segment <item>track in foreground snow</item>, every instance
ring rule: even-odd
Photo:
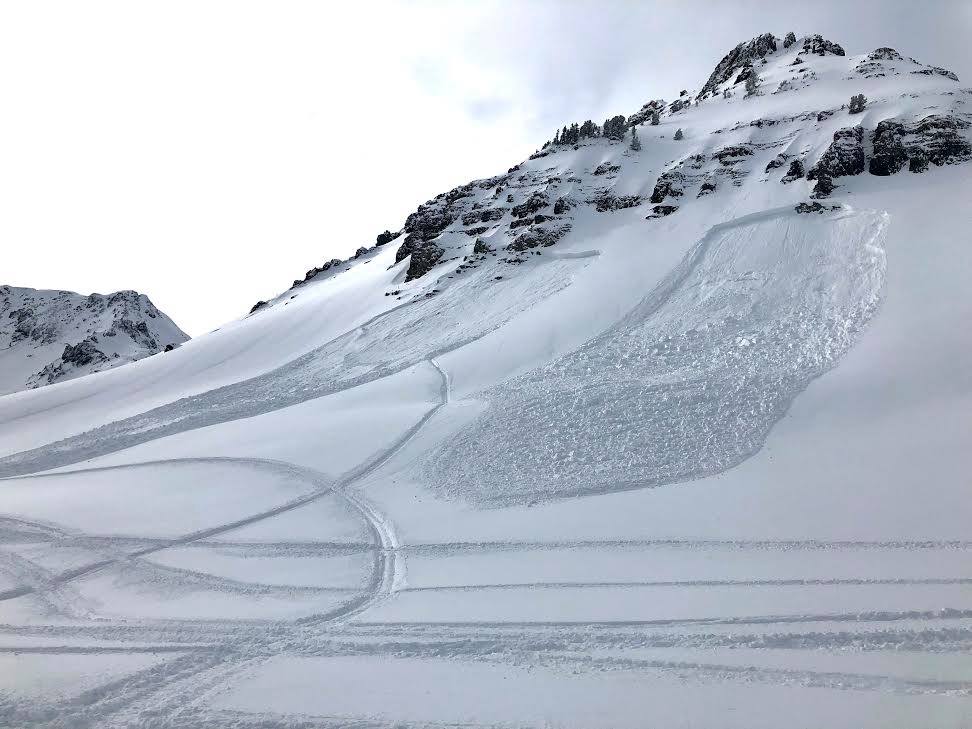
[[[34,574],[31,583],[6,589],[7,603],[33,595],[63,615],[54,622],[0,628],[0,656],[15,654],[36,660],[115,661],[119,676],[57,701],[32,704],[16,691],[0,702],[5,723],[24,726],[339,727],[356,715],[371,723],[425,726],[447,717],[476,724],[552,722],[566,726],[589,726],[585,707],[594,702],[611,725],[626,726],[631,715],[669,705],[672,715],[693,717],[694,695],[684,693],[686,675],[701,685],[735,685],[733,697],[709,695],[727,711],[749,693],[784,690],[793,706],[811,708],[822,689],[841,713],[830,726],[880,726],[893,711],[897,720],[927,714],[927,700],[955,699],[956,717],[969,710],[964,698],[972,694],[972,609],[938,609],[942,588],[956,590],[957,605],[972,580],[972,542],[910,541],[612,539],[403,543],[393,523],[356,488],[390,464],[451,400],[449,376],[438,360],[428,361],[440,379],[439,400],[379,453],[335,480],[314,470],[272,460],[220,458],[176,459],[43,476],[69,481],[79,476],[151,469],[232,466],[298,480],[306,492],[276,506],[172,538],[55,533],[48,524],[8,520],[6,542],[35,538],[113,550],[116,554],[57,574]],[[147,570],[176,594],[199,579],[215,595],[228,591],[255,598],[280,590],[294,598],[331,596],[339,602],[283,620],[102,617],[72,585],[116,568],[111,579],[124,582],[129,570]],[[297,555],[369,554],[371,563],[361,588],[320,586],[316,589],[277,586],[268,572],[266,584],[162,569],[158,557],[190,548],[204,552],[292,558]],[[369,535],[366,541],[264,541],[246,528],[266,525],[337,495]],[[443,685],[457,671],[478,683],[458,700],[430,707],[417,698]],[[512,680],[547,698],[527,707],[515,701],[492,711],[487,697]],[[802,613],[801,604],[827,605],[829,592],[833,609]],[[636,575],[666,573],[678,578],[636,579]]]
[[[62,707],[46,707],[37,714],[15,699],[12,704],[0,698],[0,717],[10,722],[39,723],[42,718],[62,725],[79,726],[94,722],[102,727],[140,708],[139,701],[157,702],[156,692],[162,693],[167,704],[183,704],[182,691],[199,692],[198,673],[214,672],[224,676],[279,648],[279,644],[303,640],[303,635],[332,629],[375,605],[405,584],[404,564],[400,557],[400,544],[391,521],[353,487],[380,468],[409,442],[449,399],[448,376],[434,360],[428,360],[441,379],[440,400],[418,422],[377,455],[334,481],[318,471],[284,462],[251,458],[189,458],[164,460],[56,473],[55,478],[68,479],[78,474],[145,469],[176,465],[231,465],[280,473],[304,483],[309,490],[304,495],[263,511],[171,539],[155,540],[146,546],[60,572],[34,574],[31,583],[17,585],[0,593],[0,601],[60,592],[72,582],[118,565],[135,563],[168,550],[214,540],[224,534],[256,525],[309,505],[329,495],[338,495],[367,527],[372,543],[364,547],[372,556],[371,574],[365,587],[330,610],[301,617],[288,629],[267,634],[259,624],[241,632],[230,631],[229,640],[210,642],[214,632],[206,623],[184,623],[179,630],[194,636],[171,647],[164,643],[148,646],[43,646],[18,645],[13,652],[41,654],[185,653],[169,663],[148,669],[151,681],[141,674],[122,682],[139,686],[121,685]],[[18,519],[16,529],[46,531],[47,526]],[[57,605],[56,601],[49,603],[54,609],[71,615],[71,605]],[[19,559],[14,555],[2,555],[8,565]],[[111,627],[102,624],[102,630],[114,635]],[[85,535],[71,534],[73,540],[85,539]],[[30,480],[30,475],[7,480]],[[88,631],[81,627],[76,634],[85,635]],[[202,638],[204,645],[192,645]]]

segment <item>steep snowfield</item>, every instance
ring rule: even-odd
[[[0,285],[0,394],[47,385],[115,367],[159,353],[167,346],[176,346],[189,338],[145,296],[132,291],[124,291],[105,296],[97,294],[86,296],[64,291],[45,291]]]
[[[697,104],[666,105],[657,126],[638,124],[642,151],[601,137],[547,148],[505,175],[459,188],[421,207],[398,239],[317,274],[247,316],[162,356],[0,400],[0,591],[0,648],[12,656],[0,682],[0,723],[16,726],[486,726],[965,727],[972,722],[972,558],[969,438],[972,434],[972,346],[965,332],[972,313],[968,145],[971,93],[946,74],[888,51],[847,58],[819,38],[772,50],[763,36],[752,59],[762,93],[744,99],[745,47],[720,65]],[[869,97],[861,115],[841,107],[857,92]],[[784,184],[795,160],[804,171]]]

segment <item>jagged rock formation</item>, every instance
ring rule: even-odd
[[[520,252],[535,248],[552,246],[570,231],[571,227],[568,223],[557,227],[546,227],[538,226],[519,235],[507,246],[507,250]]]
[[[828,55],[844,56],[846,51],[838,44],[825,39],[820,34],[813,34],[804,39],[803,46],[803,53],[809,53],[821,56]]]
[[[922,64],[886,46],[850,59],[841,45],[818,34],[781,39],[766,32],[733,48],[720,60],[696,95],[685,89],[671,104],[654,97],[629,116],[610,116],[602,128],[590,121],[566,126],[525,162],[498,176],[463,184],[422,204],[407,219],[400,234],[382,233],[373,248],[360,250],[349,262],[335,259],[307,272],[304,281],[345,272],[355,260],[368,261],[377,248],[401,237],[394,258],[395,265],[408,261],[396,283],[417,283],[416,294],[423,296],[456,266],[468,270],[469,256],[499,249],[542,257],[543,250],[569,237],[574,221],[591,213],[615,213],[618,220],[650,201],[649,220],[679,213],[684,199],[697,200],[725,194],[732,188],[759,182],[785,185],[793,200],[828,197],[838,191],[838,180],[868,172],[880,178],[907,169],[918,174],[933,166],[967,161],[972,155],[967,132],[972,116],[962,108],[970,91],[958,88],[937,94],[938,104],[912,105],[906,114],[870,86],[891,75],[914,78],[916,84],[947,84],[957,79],[950,71]],[[793,113],[781,114],[739,89],[755,73],[761,77],[765,95],[794,94]],[[728,126],[700,128],[694,109],[731,103]],[[821,107],[809,108],[796,100],[803,89],[820,85],[842,90]],[[867,114],[850,116],[846,99],[868,92]],[[630,129],[635,127],[644,149],[634,156],[629,150]],[[640,169],[652,168],[652,180],[630,184]],[[521,260],[515,256],[493,261],[498,267]],[[675,146],[671,141],[684,126],[689,133]],[[393,290],[399,299],[410,295],[407,288]]]
[[[972,157],[972,144],[959,132],[969,128],[969,122],[954,116],[931,115],[916,123],[908,124],[893,119],[883,120],[876,125],[872,138],[873,155],[869,161],[868,169],[871,174],[882,176],[893,174],[901,170],[907,163],[912,171],[923,171],[930,163],[939,166],[967,161]]]
[[[784,153],[780,153],[769,162],[766,167],[764,171],[768,173],[772,170],[783,166],[786,162],[789,157],[790,156]]]
[[[625,209],[638,206],[642,201],[642,197],[635,195],[628,195],[618,196],[606,191],[600,194],[589,202],[594,205],[597,212],[605,212]]]
[[[385,245],[395,239],[401,233],[399,232],[394,233],[387,230],[377,235],[375,246],[380,247]]]
[[[972,145],[967,137],[960,133],[970,128],[970,122],[957,116],[934,114],[906,127],[906,133],[912,135],[910,144],[908,145],[909,155],[921,156],[937,166],[966,162],[972,159]]]
[[[863,146],[863,129],[859,127],[847,127],[834,132],[833,141],[818,161],[807,173],[807,179],[819,181],[814,190],[815,196],[822,197],[830,194],[833,189],[833,179],[838,177],[861,174],[865,168],[865,158]]]
[[[904,125],[894,120],[884,120],[879,122],[873,134],[873,155],[869,161],[868,169],[871,174],[882,176],[893,174],[901,170],[909,158],[903,143],[903,139],[905,134]]]
[[[652,208],[652,213],[646,218],[649,219],[664,217],[670,215],[678,210],[678,206],[672,205],[654,205]]]
[[[800,159],[796,159],[791,162],[787,172],[780,181],[784,184],[803,178],[805,174],[804,164]]]
[[[680,197],[684,194],[684,187],[685,177],[683,173],[674,170],[662,174],[657,181],[650,197],[650,203],[662,203],[667,197],[671,197],[675,198]]]
[[[714,96],[718,93],[719,87],[737,74],[735,83],[745,81],[755,60],[764,58],[767,54],[777,50],[777,39],[769,32],[744,43],[740,43],[719,62],[697,96],[699,100]]]
[[[405,277],[406,282],[422,276],[430,270],[443,256],[444,250],[431,241],[425,241],[418,237],[410,237],[401,246],[396,256],[396,263],[408,256],[412,257]]]
[[[160,352],[186,341],[188,337],[145,296],[133,291],[122,291],[107,295],[94,294],[86,296],[64,291],[45,291],[0,285],[0,394],[50,384],[134,361]]]
[[[664,100],[660,99],[656,99],[648,102],[643,105],[640,110],[629,116],[626,122],[627,126],[632,126],[639,125],[650,122],[655,112],[660,114],[665,104]],[[672,105],[680,103],[679,100]]]
[[[619,165],[615,165],[608,163],[602,163],[595,168],[593,172],[594,176],[604,175],[618,172],[621,169]]]
[[[531,194],[527,200],[519,205],[514,206],[510,212],[519,219],[543,209],[549,205],[549,198],[544,192],[540,191]]]

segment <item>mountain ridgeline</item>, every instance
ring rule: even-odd
[[[796,198],[824,199],[840,193],[841,179],[864,174],[881,177],[901,172],[924,173],[929,167],[966,163],[972,156],[969,132],[971,118],[966,106],[972,94],[950,70],[916,61],[887,46],[859,56],[848,56],[840,44],[813,34],[799,39],[791,32],[781,39],[769,32],[736,46],[720,60],[697,93],[683,90],[676,100],[652,99],[631,115],[565,125],[524,163],[515,165],[505,173],[459,186],[420,205],[398,233],[383,232],[372,247],[361,247],[350,260],[333,259],[308,271],[299,286],[321,275],[338,274],[403,235],[395,262],[410,259],[402,283],[425,277],[439,265],[460,258],[466,266],[479,265],[482,256],[494,257],[503,265],[517,265],[527,256],[556,244],[570,232],[577,208],[589,208],[604,214],[638,206],[650,221],[675,213],[691,199],[722,193],[753,177],[766,184],[793,185]],[[644,167],[663,146],[665,161],[652,171],[651,187],[644,187]],[[631,191],[629,180],[638,171],[642,189]],[[253,312],[269,303],[258,302]]]

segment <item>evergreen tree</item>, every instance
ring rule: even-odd
[[[677,142],[677,140],[682,140],[683,138],[683,132],[681,128],[679,128],[675,133],[674,138]]]
[[[641,151],[642,147],[640,140],[638,137],[636,127],[632,127],[632,137],[630,145],[630,149],[633,151]]]
[[[553,140],[553,144],[557,145],[561,144],[560,135],[560,131],[559,129],[555,131],[555,135]]]
[[[652,110],[650,123],[652,126],[656,126],[660,123],[659,112],[657,108]]]
[[[625,117],[622,115],[618,115],[605,121],[603,131],[603,135],[608,138],[620,141],[624,138],[625,132]]]
[[[786,34],[783,44],[783,48],[789,48],[792,44],[796,42],[796,38],[795,33],[791,31]]]
[[[863,112],[867,101],[866,97],[862,94],[856,94],[851,97],[849,107],[849,113],[854,114]]]

